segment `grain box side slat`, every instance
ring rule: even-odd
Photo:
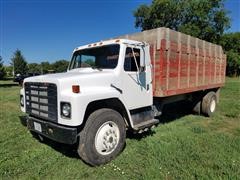
[[[153,95],[157,97],[161,97],[185,93],[205,89],[223,86],[225,79],[226,55],[222,52],[222,47],[197,38],[163,27],[155,29],[149,30],[133,34],[124,35],[116,38],[122,38],[150,43],[151,49],[151,60],[153,67]]]

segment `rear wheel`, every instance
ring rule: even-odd
[[[113,110],[104,108],[96,111],[91,114],[88,119],[83,129],[80,133],[78,152],[79,156],[87,163],[93,166],[104,164],[110,161],[116,157],[120,153],[124,147],[126,134],[125,125],[124,121],[121,115],[117,112]]]
[[[202,99],[201,95],[197,95],[199,96],[194,96],[192,101],[191,104],[191,108],[194,114],[195,113],[199,115],[201,114],[201,109]]]
[[[202,104],[202,113],[207,116],[210,117],[211,117],[216,110],[217,101],[217,97],[215,92],[212,91],[208,93],[203,97]]]

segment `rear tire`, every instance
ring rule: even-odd
[[[117,112],[111,109],[103,108],[105,109],[99,109],[94,112],[89,116],[83,129],[80,133],[78,151],[79,156],[87,163],[93,166],[96,166],[104,164],[114,159],[123,149],[125,144],[126,132],[125,124],[123,119],[121,115]]]
[[[193,98],[193,99],[191,103],[191,109],[193,112],[194,113],[200,115],[201,113],[201,109],[202,99],[201,95],[196,96],[196,94]]]
[[[214,112],[216,111],[217,99],[216,93],[212,91],[208,93],[203,97],[202,104],[202,112],[205,116],[212,117]]]

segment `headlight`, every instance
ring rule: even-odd
[[[61,114],[63,117],[70,118],[71,116],[71,107],[70,103],[65,102],[61,102]]]
[[[23,108],[24,104],[24,99],[23,95],[20,95],[20,104]]]

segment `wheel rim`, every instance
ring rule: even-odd
[[[102,124],[102,125],[98,130],[95,137],[95,147],[98,153],[102,155],[107,155],[113,152],[116,148],[119,142],[120,136],[120,132],[118,127],[117,124],[111,121],[109,121]]]
[[[210,111],[213,112],[215,111],[216,106],[216,102],[214,98],[213,98],[210,105]]]

